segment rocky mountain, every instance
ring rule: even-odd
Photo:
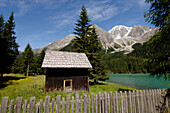
[[[148,26],[135,25],[132,27],[128,27],[121,25],[116,26],[114,27],[110,30],[108,32],[106,31],[94,24],[94,25],[92,26],[96,28],[96,32],[100,39],[102,45],[104,49],[112,48],[115,50],[112,52],[126,51],[127,53],[132,51],[133,50],[132,46],[137,43],[141,43],[141,44],[149,40],[159,29],[158,28],[146,27]],[[39,53],[45,48],[52,50],[58,50],[68,45],[71,41],[71,40],[75,38],[75,35],[69,35],[64,38],[60,40],[58,40],[39,49],[33,49],[34,53]]]

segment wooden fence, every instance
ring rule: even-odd
[[[85,95],[79,97],[79,93],[78,95],[77,93],[75,97],[70,97],[70,95],[66,95],[66,101],[64,96],[61,99],[61,95],[58,95],[55,100],[54,98],[50,99],[50,96],[45,97],[45,101],[44,104],[42,98],[39,103],[38,101],[36,104],[36,98],[31,96],[30,101],[28,105],[27,100],[22,101],[22,97],[17,97],[16,101],[12,100],[11,100],[8,105],[8,97],[3,97],[1,102],[0,109],[0,113],[159,113],[162,106],[162,103],[164,103],[164,97],[166,94],[166,90],[164,89],[155,89],[155,90],[131,91],[128,92],[124,91],[125,92],[120,91],[120,93],[116,92],[114,93],[110,92],[108,95],[106,92],[104,94],[98,93],[98,96],[93,93],[90,95],[83,94]],[[168,108],[168,103],[167,98],[164,105]]]

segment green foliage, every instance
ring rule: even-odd
[[[107,49],[107,53],[112,53],[110,52],[116,51],[111,47],[110,47]]]
[[[147,44],[148,47],[150,47],[150,52],[151,50],[152,54],[148,62],[148,64],[151,68],[150,67],[151,71],[150,69],[152,75],[157,75],[157,77],[159,77],[163,75],[164,75],[166,79],[167,77],[167,73],[169,73],[170,71],[170,37],[169,33],[170,29],[170,24],[169,24],[165,26],[164,26],[162,30],[159,32],[153,37],[152,38]]]
[[[147,70],[146,59],[134,57],[128,56],[123,54],[123,52],[115,52],[117,53],[107,54],[103,55],[102,58],[102,62],[105,66],[108,72],[111,73],[147,73]]]
[[[79,52],[87,53],[86,54],[93,68],[89,69],[89,77],[93,79],[94,79],[95,83],[98,79],[103,80],[109,79],[108,78],[104,71],[104,68],[101,63],[100,53],[101,47],[101,43],[99,42],[98,35],[97,35],[94,27],[93,29],[89,23],[90,21],[87,15],[87,13],[86,9],[83,4],[81,10],[82,10],[79,17],[80,17],[79,21],[78,19],[76,24],[75,22],[76,28],[74,30],[76,31],[73,33],[77,35],[75,39],[71,42],[71,45],[72,51]]]
[[[170,9],[169,11],[170,5],[170,1],[168,0],[146,0],[146,2],[151,4],[150,9],[149,8],[148,12],[146,12],[144,16],[146,19],[146,21],[156,26],[157,27],[161,27],[161,28],[168,24],[169,22],[170,17],[169,13],[170,15]]]
[[[29,76],[31,72],[30,72],[32,69],[34,65],[33,66],[34,59],[33,52],[31,47],[28,43],[25,49],[23,54],[24,66],[25,75],[28,76]]]
[[[140,43],[135,43],[132,47],[133,49],[137,49],[141,47],[143,45]]]
[[[74,27],[75,32],[73,33],[77,35],[73,41],[72,42],[72,51],[79,52],[87,53],[85,52],[87,52],[88,42],[88,38],[91,30],[90,26],[91,26],[89,23],[90,21],[87,15],[87,12],[85,6],[83,5],[81,9],[82,10],[79,17],[81,19],[77,20],[77,23],[75,23],[76,27],[75,29]]]
[[[19,54],[18,49],[19,46],[18,45],[16,42],[15,31],[14,33],[15,25],[14,18],[13,13],[13,11],[10,16],[8,21],[4,23],[3,16],[0,16],[0,54],[1,52],[0,59],[0,72],[2,77],[3,75],[3,73],[10,72],[12,64],[16,58],[17,55]]]

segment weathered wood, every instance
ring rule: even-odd
[[[105,105],[104,102],[104,95],[102,93],[102,113],[106,112],[105,111],[104,106]]]
[[[99,91],[98,96],[98,103],[99,113],[101,113],[101,93]]]
[[[39,107],[40,103],[39,101],[36,105],[36,113],[39,113]]]
[[[6,113],[7,112],[8,102],[8,97],[3,97],[1,103],[1,112],[0,113]]]
[[[108,94],[107,96],[108,100],[107,98],[108,106],[108,113],[110,113],[110,95]]]
[[[121,109],[122,111],[120,112],[124,113],[123,104],[123,95],[121,90],[120,93],[121,99],[120,97],[121,101]]]
[[[111,90],[110,95],[110,107],[111,111],[109,112],[113,113],[113,95]]]
[[[96,113],[98,113],[98,108],[97,105],[98,107],[97,99],[98,99],[96,94],[95,96],[96,108]]]
[[[80,113],[82,113],[82,103],[83,105],[82,95],[80,98]]]
[[[104,113],[107,113],[107,92],[104,92]]]
[[[74,113],[74,97],[72,97],[72,103],[71,101],[72,105],[71,109],[72,113]]]
[[[143,93],[141,89],[140,91],[140,97],[141,109],[141,113],[144,113],[144,104]]]
[[[132,99],[133,109],[133,113],[136,113],[136,102],[135,95],[135,91],[133,91],[132,94]]]
[[[87,113],[87,96],[88,95],[84,94],[84,113]]]
[[[114,92],[113,97],[113,103],[114,113],[116,113],[116,99],[115,101],[116,97]]]
[[[118,113],[119,112],[119,108],[118,101],[119,101],[118,96],[118,92],[116,90],[115,94],[116,98],[116,112]]]
[[[67,95],[66,102],[66,113],[70,113],[70,95]]]
[[[79,94],[76,94],[76,107],[75,111],[77,112],[74,113],[79,113]]]
[[[92,113],[94,113],[94,93],[91,93],[91,103]]]
[[[14,105],[14,100],[11,100],[9,108],[9,113],[13,113]]]
[[[62,113],[64,113],[65,105],[65,98],[63,96],[62,101]]]
[[[22,97],[17,97],[16,102],[16,104],[15,113],[21,113],[22,101]]]
[[[27,100],[24,100],[23,111],[23,113],[26,113],[27,105]],[[40,111],[39,113],[41,113]]]
[[[43,100],[41,98],[40,102],[39,111],[39,113],[42,113],[43,104]]]
[[[34,113],[35,103],[35,97],[31,97],[30,100],[29,109],[29,113]]]
[[[56,113],[60,113],[60,107],[61,95],[57,95],[56,100]]]
[[[127,91],[124,92],[125,98],[125,112],[128,113],[129,108],[128,107],[128,102]]]
[[[90,104],[90,95],[88,95],[88,109],[89,113],[91,113],[90,110],[91,112],[90,107],[91,109]]]
[[[54,113],[54,103],[55,99],[53,98],[52,97],[51,109],[51,113]]]
[[[140,102],[139,98],[140,100],[140,96],[138,90],[136,91],[137,97],[137,109],[138,113],[141,113],[141,109],[140,106],[141,108]]]
[[[153,103],[152,101],[153,107],[153,113],[156,113],[156,109],[155,105],[156,107],[155,99],[155,95],[154,90],[151,90],[151,96]]]
[[[132,100],[132,95],[130,90],[129,93],[129,101],[130,109],[130,113],[133,113],[133,110],[132,105],[133,107]]]
[[[45,99],[45,100],[44,113],[49,113],[50,100],[50,96],[46,96]]]
[[[147,97],[146,90],[143,90],[143,98],[144,102],[143,100],[144,104],[144,113],[148,112],[148,109],[146,109],[148,106]]]

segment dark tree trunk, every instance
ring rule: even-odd
[[[3,78],[3,73],[1,73],[1,78]]]
[[[27,68],[27,72],[26,76],[28,77],[29,71],[29,63],[28,61]]]
[[[97,80],[95,78],[94,81],[94,85],[96,85]]]

